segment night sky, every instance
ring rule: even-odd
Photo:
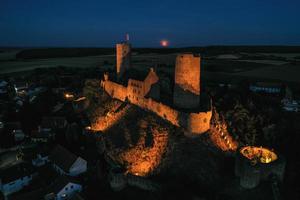
[[[171,47],[214,45],[300,45],[300,0],[183,0],[179,1],[173,0],[85,0],[0,0],[0,46],[15,46],[38,47],[44,46],[59,47],[112,47],[116,41],[123,40],[125,33],[129,32],[131,41],[135,47],[158,47],[160,39],[169,39]]]

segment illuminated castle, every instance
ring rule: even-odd
[[[116,74],[110,75],[104,73],[104,78],[101,82],[101,86],[111,97],[123,101],[127,101],[142,108],[153,112],[162,118],[168,121],[175,126],[184,128],[186,134],[190,136],[204,133],[210,129],[210,122],[212,114],[209,97],[206,103],[206,108],[200,107],[200,56],[191,54],[179,54],[176,59],[174,92],[173,97],[173,105],[163,104],[160,98],[160,88],[159,77],[153,68],[150,69],[148,73],[143,75],[133,73],[135,69],[131,69],[130,63],[131,47],[127,39],[126,43],[117,44],[117,57]]]

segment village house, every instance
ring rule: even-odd
[[[17,95],[23,96],[27,94],[29,86],[27,82],[17,82],[14,84],[14,88]]]
[[[52,151],[49,158],[52,163],[53,167],[58,173],[71,176],[77,176],[87,171],[87,161],[80,157],[75,155],[65,148],[59,145],[57,145]]]
[[[22,163],[18,164],[0,171],[0,189],[4,196],[7,196],[20,190],[26,186],[29,185],[33,178],[37,173],[35,169],[31,164],[25,163]]]
[[[13,137],[16,143],[17,142],[22,141],[25,137],[25,135],[21,127],[21,123],[19,122],[8,122],[4,124],[6,130],[9,131],[9,132]]]
[[[250,85],[249,88],[252,92],[258,92],[272,94],[279,94],[282,90],[282,84],[267,82],[256,82],[258,83],[252,84]]]
[[[44,152],[43,152],[36,154],[36,157],[32,159],[32,164],[37,167],[39,167],[44,165],[49,162],[49,155],[46,153]]]
[[[7,89],[8,83],[6,81],[2,80],[0,80],[0,97],[2,97],[6,96],[8,92]]]
[[[82,186],[79,181],[73,178],[62,176],[61,175],[52,185],[49,191],[44,197],[45,200],[54,200],[52,199],[58,200],[62,200],[71,199],[74,195],[82,190]]]
[[[43,117],[41,124],[41,129],[52,129],[50,130],[62,129],[66,128],[67,124],[68,124],[66,118],[64,117]]]
[[[296,112],[300,111],[300,101],[295,100],[291,99],[288,99],[286,98],[282,100],[283,109],[286,111],[291,112]]]
[[[79,181],[69,177],[61,176],[56,179],[47,187],[43,187],[29,192],[17,194],[10,196],[10,200],[23,200],[27,199],[34,200],[59,200],[76,199],[78,195],[78,193],[82,191],[82,186]]]
[[[55,138],[55,133],[50,129],[45,129],[47,128],[42,129],[40,126],[39,129],[35,131],[32,131],[31,137],[31,141],[33,142],[40,143],[38,142],[44,143],[48,143],[46,142],[53,141]]]

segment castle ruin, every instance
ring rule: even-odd
[[[176,59],[175,73],[175,77],[174,94],[173,99],[174,105],[180,108],[198,108],[200,101],[200,55],[186,54],[179,54]]]
[[[121,78],[124,73],[124,72],[130,68],[130,64],[131,60],[130,61],[131,55],[131,45],[130,45],[127,40],[126,42],[120,43],[116,45],[116,53],[117,57],[116,64],[116,72],[118,77]]]
[[[104,78],[101,82],[101,87],[113,98],[136,105],[143,109],[151,111],[162,118],[168,121],[175,126],[184,128],[186,134],[190,136],[201,134],[209,130],[212,114],[210,98],[207,98],[205,110],[200,104],[200,55],[186,54],[181,54],[177,56],[176,60],[175,77],[175,81],[173,99],[173,105],[164,103],[160,97],[160,78],[152,67],[147,74],[142,75],[131,73],[134,71],[130,66],[131,45],[127,42],[125,43],[117,44],[117,57],[116,74],[104,74]]]

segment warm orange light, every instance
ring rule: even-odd
[[[153,138],[153,146],[149,147],[145,147],[146,134],[139,138],[137,144],[126,150],[121,152],[117,157],[121,158],[126,164],[127,172],[136,176],[148,176],[152,172],[160,165],[162,157],[166,150],[168,142],[168,135],[167,131],[159,131],[153,128],[152,132]]]
[[[272,151],[266,148],[261,147],[247,146],[245,147],[243,147],[240,151],[241,154],[248,159],[254,162],[254,163],[258,162],[268,164],[266,163],[270,163],[276,160],[277,160],[277,155]]]
[[[228,131],[227,126],[227,122],[226,124],[225,120],[221,120],[215,117],[213,117],[210,131],[210,137],[213,143],[219,148],[223,151],[236,151],[238,146],[238,142],[235,140],[234,139]],[[217,113],[216,112],[213,116],[217,115]]]
[[[69,99],[74,98],[74,95],[69,93],[66,93],[65,96],[66,99]]]
[[[109,109],[112,109],[105,114],[101,116],[96,117],[94,120],[91,125],[91,130],[96,131],[103,131],[103,132],[110,128],[115,124],[119,122],[125,115],[128,112],[129,106],[127,106],[119,112],[115,113],[114,110],[115,110],[121,105],[119,104],[115,104]]]
[[[162,47],[166,47],[169,46],[169,41],[167,40],[161,40],[160,43]]]

